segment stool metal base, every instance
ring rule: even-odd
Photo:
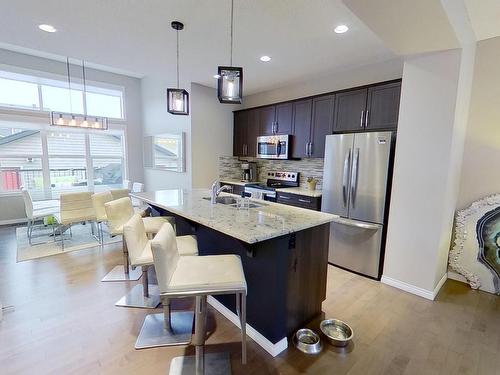
[[[154,285],[149,285],[149,297],[145,297],[143,291],[143,285],[139,284],[134,286],[130,292],[115,303],[115,306],[127,307],[146,308],[153,309],[157,307],[160,303],[160,299],[158,291],[158,287]]]
[[[142,275],[141,267],[137,267],[134,271],[130,266],[129,268],[129,273],[125,274],[123,265],[117,265],[107,274],[104,277],[100,282],[105,282],[128,281],[136,281],[140,279]]]
[[[141,349],[166,346],[189,344],[191,341],[194,313],[190,311],[184,311],[180,312],[172,312],[170,316],[172,329],[171,331],[164,328],[164,314],[162,313],[146,315],[146,317],[135,345],[135,349]]]
[[[231,375],[231,366],[229,353],[209,353],[205,355],[205,364],[204,375]],[[195,364],[195,356],[188,356],[186,357],[176,357],[172,359],[169,374],[172,375],[196,375]]]

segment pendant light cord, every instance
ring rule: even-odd
[[[85,116],[85,120],[86,118],[87,113],[86,104],[86,79],[85,64],[83,59],[82,61],[82,67],[83,85],[83,98],[85,105],[84,110]]]
[[[230,38],[230,66],[233,66],[233,22],[234,4],[234,0],[231,0],[231,17]]]
[[[71,113],[73,112],[72,109],[72,102],[71,87],[70,70],[69,56],[68,58],[67,56],[67,67],[68,83],[68,87],[70,103],[70,109]]]
[[[177,49],[176,53],[177,61],[177,89],[179,89],[179,31],[177,28],[176,32],[177,42]]]

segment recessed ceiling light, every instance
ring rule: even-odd
[[[220,78],[220,75],[219,74],[215,74],[214,76],[213,74],[213,78],[218,79]]]
[[[269,62],[271,59],[271,57],[266,55],[260,57],[260,61],[265,62]]]
[[[337,26],[336,26],[334,30],[334,32],[339,34],[347,32],[349,30],[348,26],[342,24]]]
[[[57,30],[54,26],[47,24],[41,24],[38,26],[40,30],[47,32],[52,33],[56,32]]]

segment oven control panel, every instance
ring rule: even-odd
[[[275,171],[269,171],[267,174],[267,178],[271,180],[275,180],[293,182],[298,182],[299,180],[299,172],[295,172]]]

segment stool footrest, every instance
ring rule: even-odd
[[[154,285],[149,285],[149,297],[144,297],[143,285],[139,284],[134,286],[130,292],[115,303],[115,306],[128,307],[145,308],[154,309],[160,304],[160,300],[158,286]]]
[[[156,347],[179,345],[185,345],[191,342],[194,314],[192,311],[171,312],[171,324],[172,330],[165,329],[164,324],[164,314],[162,313],[147,315],[145,319],[135,345],[135,349],[142,349]]]
[[[142,275],[142,271],[139,267],[134,270],[129,266],[129,273],[125,274],[123,265],[117,265],[107,274],[104,277],[100,282],[105,282],[128,281],[135,281],[140,279]]]
[[[205,354],[205,358],[204,375],[231,375],[231,365],[229,353],[223,352],[225,353],[209,353]],[[179,375],[196,374],[195,363],[195,356],[187,356],[185,357],[176,357],[172,359],[170,367],[169,375]]]

